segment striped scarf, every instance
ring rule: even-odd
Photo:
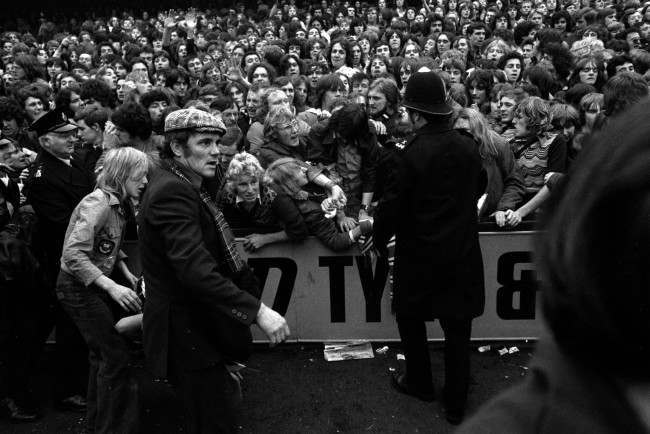
[[[202,187],[199,191],[200,197],[204,204],[208,209],[213,218],[221,251],[225,260],[225,264],[233,274],[240,273],[246,266],[246,264],[239,254],[237,248],[234,236],[223,214],[216,204],[205,190]],[[172,163],[170,167],[171,172],[178,177],[191,185],[191,181]]]

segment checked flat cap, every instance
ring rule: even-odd
[[[227,129],[221,120],[207,112],[193,108],[188,108],[175,111],[169,114],[165,119],[164,132],[169,132],[187,130],[191,130],[199,132],[214,132],[223,134]]]

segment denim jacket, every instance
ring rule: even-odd
[[[61,261],[61,270],[69,273],[86,286],[88,286],[102,275],[110,275],[117,261],[127,257],[120,249],[126,221],[123,210],[119,201],[115,196],[100,189],[97,189],[83,198],[72,214],[66,233]]]

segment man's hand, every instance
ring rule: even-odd
[[[354,218],[350,217],[347,217],[344,212],[340,212],[337,217],[337,222],[339,226],[342,231],[347,232],[353,229],[357,226],[357,222]]]
[[[115,125],[111,121],[107,121],[105,127],[103,137],[102,148],[105,150],[109,150],[115,148],[119,146],[119,139],[117,135],[117,131]]]
[[[387,130],[385,125],[381,122],[373,120],[369,120],[374,127],[375,131],[377,135],[385,135],[387,134]]]
[[[108,286],[107,291],[110,296],[125,310],[129,312],[139,313],[142,309],[142,304],[137,294],[132,290],[124,286],[115,283],[115,284]]]
[[[197,24],[197,19],[195,11],[191,11],[186,14],[184,23],[187,28],[192,30],[196,28]]]
[[[494,213],[494,217],[497,225],[500,227],[502,227],[506,225],[506,212],[502,211],[498,211]]]
[[[137,285],[138,281],[138,277],[137,277],[127,269],[123,269],[123,273],[125,278],[128,282],[130,286],[131,289],[135,289]]]
[[[267,244],[267,239],[265,235],[261,234],[251,234],[246,236],[243,242],[244,248],[248,251],[255,251]]]
[[[235,58],[230,58],[230,65],[227,71],[227,79],[231,81],[236,82],[241,81],[244,75],[240,65]]]
[[[282,342],[290,335],[290,331],[286,321],[282,316],[262,303],[261,304],[256,319],[257,324],[267,336],[272,346]]]
[[[370,217],[366,210],[364,209],[360,209],[358,216],[358,221],[366,220],[370,218]]]
[[[548,173],[544,175],[544,183],[547,183],[551,177],[555,175],[558,172],[548,172]]]
[[[347,198],[343,190],[340,186],[336,185],[332,186],[330,193],[331,193],[331,195],[332,201],[335,202],[335,205],[340,208],[345,206],[347,203]]]
[[[512,227],[514,227],[521,223],[522,219],[522,217],[520,214],[518,210],[514,211],[510,210],[508,210],[505,212],[507,224]]]
[[[170,29],[176,26],[176,22],[173,16],[170,13],[164,20],[164,24],[165,28]]]

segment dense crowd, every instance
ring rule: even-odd
[[[22,333],[14,343],[14,357],[0,365],[0,399],[14,420],[34,420],[30,383],[41,344],[56,323],[58,360],[65,375],[58,376],[55,398],[62,409],[84,409],[86,347],[74,323],[53,297],[59,271],[84,275],[64,249],[70,246],[69,222],[88,218],[79,202],[110,176],[124,176],[108,151],[129,146],[147,155],[145,163],[132,156],[138,185],[122,192],[125,234],[108,231],[107,243],[93,246],[110,257],[98,268],[123,272],[126,287],[140,288],[143,282],[129,270],[118,251],[123,238],[137,242],[135,219],[139,211],[139,193],[165,159],[174,157],[172,143],[189,141],[187,132],[173,130],[171,114],[185,108],[212,115],[224,126],[219,139],[214,179],[204,183],[206,198],[244,238],[244,247],[253,252],[268,244],[316,236],[332,250],[343,250],[370,236],[375,208],[395,186],[400,159],[417,129],[402,102],[410,77],[417,72],[434,71],[442,80],[447,104],[453,109],[451,127],[475,142],[482,161],[482,194],[475,205],[478,219],[511,229],[539,214],[591,138],[614,118],[648,95],[650,76],[650,5],[634,0],[614,3],[610,0],[434,1],[409,5],[403,0],[394,4],[341,1],[301,4],[291,1],[249,8],[243,4],[220,10],[174,10],[79,20],[42,17],[36,28],[2,33],[0,100],[0,210],[2,282],[5,287],[29,286],[35,292],[15,291],[2,316]],[[141,299],[113,297],[124,310],[139,311]],[[30,314],[16,316],[15,306],[31,305]],[[90,285],[99,277],[86,273]],[[39,302],[27,294],[39,294]]]
[[[351,228],[350,218],[358,219],[359,206],[370,207],[380,197],[385,166],[391,164],[393,150],[404,146],[412,128],[399,100],[412,73],[422,68],[440,72],[455,108],[456,128],[466,129],[478,142],[488,175],[486,195],[478,206],[481,220],[495,220],[499,226],[516,226],[523,219],[532,218],[548,195],[556,175],[566,171],[579,152],[586,137],[609,117],[646,93],[644,75],[650,65],[647,46],[650,29],[650,10],[639,2],[516,2],[441,2],[408,6],[400,0],[394,5],[339,2],[301,7],[292,2],[251,10],[240,4],[235,9],[214,11],[169,11],[137,17],[128,14],[85,21],[50,22],[43,18],[36,34],[6,31],[3,35],[1,116],[4,137],[29,154],[40,149],[34,136],[25,129],[49,109],[61,110],[81,125],[77,147],[91,155],[88,164],[96,162],[102,149],[127,144],[154,155],[162,143],[162,127],[166,114],[180,107],[196,107],[221,116],[229,130],[222,143],[224,173],[234,152],[244,150],[256,157],[264,170],[278,156],[292,156],[329,169],[335,179],[345,179],[350,203],[337,217],[339,225]],[[366,142],[341,151],[333,138],[355,131]],[[353,123],[345,125],[329,117],[346,103],[356,103],[342,118]],[[267,116],[274,106],[285,106],[289,111]],[[296,119],[290,135],[281,128]],[[359,160],[343,164],[340,158]],[[294,150],[277,153],[283,146]]]

